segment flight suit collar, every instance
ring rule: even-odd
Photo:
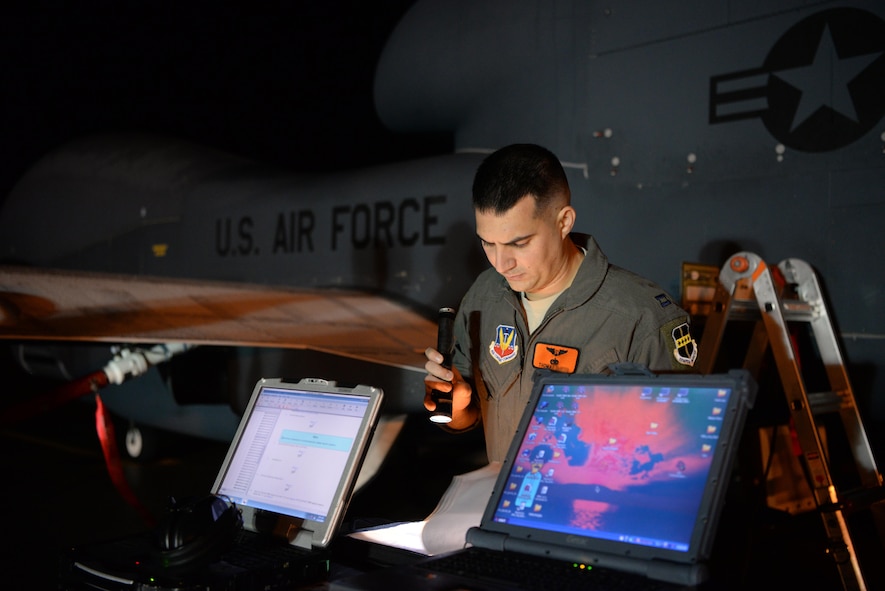
[[[571,309],[582,305],[596,293],[602,285],[608,269],[608,259],[592,236],[584,234],[573,233],[570,237],[579,247],[586,249],[586,254],[570,287],[562,293],[551,309]]]

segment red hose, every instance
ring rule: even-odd
[[[71,401],[91,393],[95,392],[109,384],[108,378],[103,369],[63,385],[46,394],[31,398],[26,401],[3,410],[0,420],[0,425],[6,425],[18,422],[57,408]]]

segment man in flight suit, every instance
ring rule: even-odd
[[[473,196],[477,235],[492,267],[481,273],[463,298],[454,323],[455,347],[451,370],[442,367],[442,355],[432,347],[426,349],[425,408],[435,410],[430,390],[452,391],[452,421],[444,427],[459,432],[483,425],[489,461],[503,461],[530,394],[536,368],[573,373],[605,373],[610,363],[626,362],[642,364],[654,371],[684,369],[693,365],[698,349],[690,333],[688,316],[661,288],[650,281],[610,263],[593,238],[571,234],[576,219],[566,175],[557,157],[542,146],[518,143],[496,151],[483,161],[474,177]]]

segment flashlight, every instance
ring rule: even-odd
[[[439,308],[438,317],[438,331],[437,350],[442,354],[443,358],[441,365],[447,369],[451,369],[454,349],[454,341],[453,330],[455,310],[449,307]],[[431,421],[437,423],[449,423],[452,419],[452,391],[443,392],[433,389],[431,393],[431,397],[436,406],[430,417]]]

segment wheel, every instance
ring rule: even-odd
[[[123,448],[128,458],[138,461],[148,461],[156,458],[159,454],[160,441],[161,437],[157,430],[150,427],[139,425],[131,421],[126,428],[123,443]]]

